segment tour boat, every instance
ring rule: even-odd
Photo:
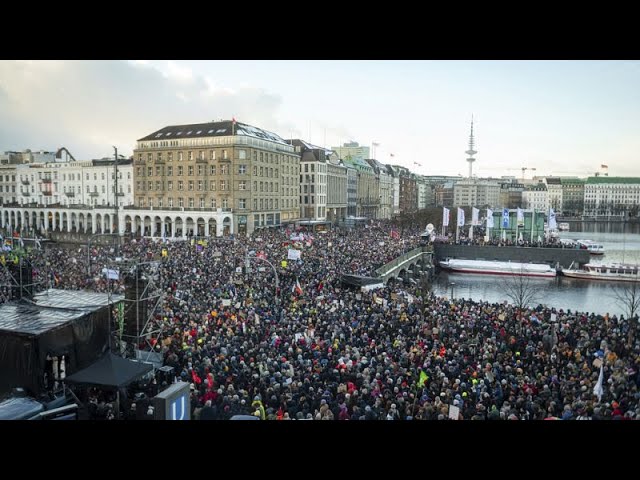
[[[567,269],[562,269],[562,275],[575,278],[632,282],[636,282],[640,281],[639,273],[640,269],[638,265],[622,264],[585,264],[582,269],[578,269],[572,268],[573,264]]]
[[[474,260],[456,259],[447,259],[439,262],[441,268],[455,272],[498,275],[528,276],[539,277],[555,277],[557,273],[554,268],[546,264],[522,263],[514,262]]]
[[[579,248],[588,250],[590,254],[595,255],[602,255],[605,253],[603,245],[597,243],[590,240],[576,240],[576,242],[579,246]]]

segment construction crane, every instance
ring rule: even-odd
[[[525,173],[527,169],[528,170],[536,171],[536,168],[534,167],[521,167],[522,173],[522,180],[524,181],[525,177]]]

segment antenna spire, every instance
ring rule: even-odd
[[[466,160],[469,164],[469,178],[472,178],[472,166],[476,159],[472,157],[478,152],[474,150],[474,145],[473,122],[474,122],[472,113],[471,124],[469,142],[469,149],[465,153],[470,156]]]

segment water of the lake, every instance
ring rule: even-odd
[[[623,282],[615,282],[575,279],[560,276],[554,279],[530,279],[534,284],[541,287],[535,303],[566,310],[597,313],[624,314],[626,309],[616,297],[615,292],[629,286]],[[592,240],[602,244],[605,249],[605,256],[591,256],[591,263],[625,263],[640,264],[640,225],[619,223],[570,222],[570,232],[561,232],[560,238]],[[455,298],[465,298],[495,302],[511,301],[504,295],[504,277],[487,275],[451,273],[442,271],[436,279],[433,288],[435,295],[450,297],[453,283],[453,294]]]

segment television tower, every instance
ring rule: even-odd
[[[469,164],[469,178],[472,178],[472,166],[476,159],[472,157],[478,152],[474,150],[473,122],[473,116],[472,114],[471,124],[471,128],[469,142],[469,149],[465,153],[470,156],[466,160]]]

